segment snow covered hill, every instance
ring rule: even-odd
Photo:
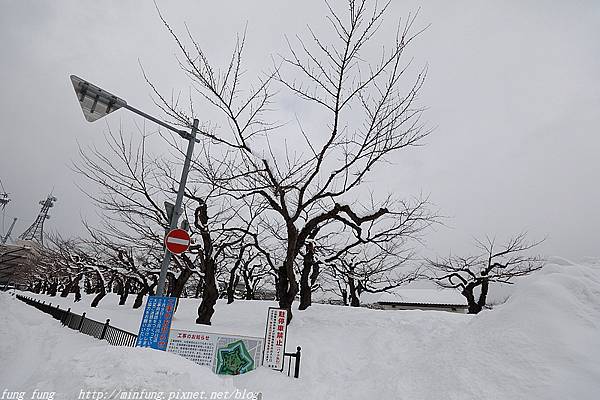
[[[111,347],[105,343],[61,327],[57,321],[6,294],[0,295],[0,352],[2,359],[0,390],[27,392],[24,398],[31,398],[32,389],[56,392],[55,399],[79,399],[82,390],[115,393],[129,390],[162,391],[166,400],[170,394],[192,391],[239,393],[261,392],[264,399],[597,399],[600,395],[600,267],[562,263],[549,266],[518,284],[507,302],[475,316],[429,311],[387,311],[316,305],[303,312],[297,311],[289,330],[288,351],[301,344],[303,350],[301,378],[297,380],[263,368],[238,377],[222,377],[175,355],[147,349]],[[233,305],[218,304],[213,326],[202,329],[193,323],[198,300],[185,300],[176,314],[173,327],[247,335],[262,336],[268,302],[236,301]],[[100,321],[110,316],[112,324],[136,333],[142,311],[116,306],[116,297],[106,297],[97,309],[89,309],[89,297],[74,305],[71,299],[51,298],[53,304],[61,303]]]

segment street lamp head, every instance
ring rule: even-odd
[[[93,122],[101,118],[118,109],[127,105],[126,101],[72,74],[70,78],[79,101],[84,115],[88,122]]]

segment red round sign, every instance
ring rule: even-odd
[[[176,254],[181,254],[187,250],[190,244],[190,237],[187,231],[180,229],[174,229],[169,232],[165,237],[165,244],[167,248],[171,253]]]

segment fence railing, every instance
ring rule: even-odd
[[[118,346],[135,347],[137,340],[137,335],[116,327],[110,325],[110,319],[107,319],[104,323],[96,321],[87,317],[85,312],[81,315],[71,312],[71,308],[65,309],[61,309],[59,305],[52,307],[52,303],[48,303],[29,297],[17,294],[16,297],[27,304],[36,308],[50,315],[61,322],[64,326],[96,338],[100,340],[106,340],[110,345]],[[283,373],[286,369],[287,364],[287,375],[295,378],[299,378],[301,351],[301,347],[297,346],[296,352],[288,353],[284,353],[284,365],[282,371]]]
[[[101,340],[106,340],[110,345],[121,346],[134,347],[137,339],[137,335],[110,325],[110,319],[107,319],[104,323],[88,318],[85,312],[81,315],[71,312],[71,308],[65,309],[61,309],[59,305],[52,307],[52,303],[46,304],[47,302],[20,295],[15,295],[18,299],[50,315],[61,322],[65,326]]]

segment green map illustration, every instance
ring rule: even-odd
[[[217,350],[217,359],[216,374],[232,375],[236,375],[245,373],[254,369],[254,361],[242,340],[237,340]]]

